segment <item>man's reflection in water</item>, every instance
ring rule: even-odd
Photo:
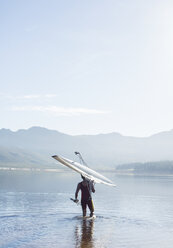
[[[80,223],[78,222],[75,229],[75,234],[76,248],[94,248],[94,242],[93,238],[94,228],[94,220],[89,220],[85,219],[80,222]]]

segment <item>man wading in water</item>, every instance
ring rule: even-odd
[[[81,176],[83,180],[82,182],[78,183],[77,188],[75,194],[75,199],[76,203],[78,201],[77,197],[78,197],[79,190],[81,190],[81,204],[83,213],[83,217],[87,216],[86,215],[86,213],[87,205],[90,210],[90,217],[92,217],[94,212],[94,207],[91,194],[95,192],[94,184],[93,181],[87,179],[83,176],[81,174]]]

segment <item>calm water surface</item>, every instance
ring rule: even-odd
[[[75,174],[42,173],[0,172],[0,248],[40,248],[44,247],[57,248],[97,248],[101,247],[108,248],[173,248],[173,177],[167,177],[121,176],[111,175],[107,175],[117,184],[118,188],[112,188],[107,186],[96,184],[96,192],[93,197],[95,208],[96,219],[92,221],[81,219],[81,208],[68,199],[73,196],[77,185],[81,177]]]

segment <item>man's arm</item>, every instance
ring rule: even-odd
[[[91,181],[92,188],[91,186],[91,188],[93,193],[95,193],[94,181]]]
[[[77,200],[79,191],[80,189],[80,183],[78,183],[78,185],[76,189],[75,196],[75,200]]]

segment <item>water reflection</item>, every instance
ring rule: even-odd
[[[94,248],[94,241],[93,237],[94,229],[94,220],[92,220],[82,219],[81,222],[78,222],[75,228],[75,243],[76,243],[75,247],[78,248]]]

